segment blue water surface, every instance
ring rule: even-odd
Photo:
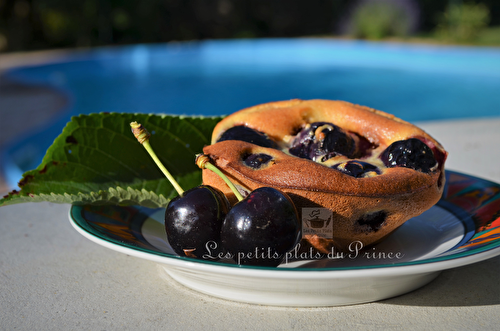
[[[7,73],[8,78],[32,84],[41,84],[58,89],[70,97],[68,109],[51,127],[3,151],[3,167],[13,187],[23,172],[38,166],[45,151],[72,115],[100,112],[130,112],[199,115],[215,115],[228,114],[243,108],[266,102],[296,98],[309,99],[319,98],[344,100],[386,111],[411,122],[463,118],[500,116],[500,48],[451,47],[322,39],[262,39],[254,40],[212,41],[145,45],[99,49],[71,54],[56,63],[13,70]]]

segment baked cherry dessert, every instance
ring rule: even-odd
[[[341,101],[298,99],[264,104],[241,110],[225,118],[214,128],[211,144],[202,151],[234,184],[243,197],[260,187],[271,187],[283,191],[291,198],[300,215],[303,208],[326,208],[331,210],[333,228],[328,235],[303,234],[303,239],[321,252],[328,253],[333,247],[345,251],[352,242],[361,241],[365,247],[383,239],[409,219],[418,215],[431,207],[440,199],[445,181],[444,168],[447,153],[439,143],[424,131],[413,125],[385,112]],[[237,202],[235,196],[220,177],[207,170],[203,170],[203,183],[219,189],[226,195],[231,203]]]

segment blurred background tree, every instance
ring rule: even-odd
[[[478,38],[488,25],[490,20],[490,13],[488,8],[482,3],[462,3],[454,0],[446,9],[439,21],[436,31],[437,37],[445,41],[458,42],[472,42]]]
[[[500,44],[500,30],[496,27],[500,25],[500,0],[481,0],[477,2],[462,0],[241,0],[66,0],[0,0],[0,51],[7,52],[45,49],[85,47],[192,40],[242,38],[293,37],[313,36],[328,37],[348,37],[372,39],[382,39],[390,37],[408,38],[416,36],[450,42],[494,44]]]
[[[362,0],[357,2],[342,16],[341,32],[346,35],[358,38],[377,40],[389,37],[406,37],[417,32],[419,26],[420,16],[420,10],[416,1],[410,0]]]

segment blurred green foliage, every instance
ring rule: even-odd
[[[290,37],[306,35],[331,34],[342,11],[342,7],[351,0],[300,1],[296,0],[147,0],[143,1],[131,0],[0,0],[0,34],[8,42],[3,51],[28,50],[54,48],[85,47],[139,43],[153,43],[173,41],[232,38],[277,37]],[[18,8],[25,7],[22,16]]]
[[[486,28],[479,33],[477,38],[474,42],[475,44],[482,45],[492,45],[499,46],[500,44],[500,26]]]
[[[482,3],[453,3],[448,6],[441,18],[436,31],[437,38],[447,41],[462,43],[470,43],[477,39],[479,35],[483,32],[488,25],[490,20],[490,13],[488,8]]]
[[[410,24],[411,20],[408,16],[412,14],[408,13],[392,1],[368,1],[361,4],[354,10],[348,32],[352,36],[359,38],[363,38],[375,40],[379,40],[391,36],[403,37],[409,35],[411,27]]]
[[[91,47],[96,46],[211,39],[317,36],[336,36],[341,34],[341,24],[356,22],[357,29],[351,35],[361,38],[379,39],[388,36],[403,36],[416,33],[432,35],[439,24],[440,37],[447,35],[448,40],[462,36],[473,36],[485,42],[495,42],[498,30],[492,29],[476,33],[487,25],[480,8],[486,7],[489,14],[489,27],[500,24],[500,0],[480,0],[483,6],[473,7],[474,13],[466,13],[467,18],[457,14],[455,9],[450,9],[442,16],[449,4],[462,0],[394,0],[398,2],[415,2],[419,8],[418,30],[409,29],[405,15],[397,7],[389,6],[370,7],[359,10],[358,14],[352,15],[364,0],[151,0],[0,0],[0,51],[19,51],[56,48]]]

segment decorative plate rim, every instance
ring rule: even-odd
[[[463,223],[465,230],[464,236],[460,243],[443,254],[421,260],[401,262],[389,264],[343,267],[311,268],[278,268],[245,266],[193,259],[155,251],[130,244],[96,233],[82,216],[82,206],[73,205],[69,211],[69,219],[73,227],[86,238],[108,248],[130,255],[173,267],[187,268],[202,271],[208,271],[216,273],[262,277],[303,278],[305,274],[310,279],[338,277],[372,277],[404,275],[419,273],[427,273],[440,271],[479,262],[500,255],[500,185],[490,181],[453,171],[446,170],[447,179],[443,195],[439,205],[455,215]],[[472,223],[476,228],[471,228]]]

